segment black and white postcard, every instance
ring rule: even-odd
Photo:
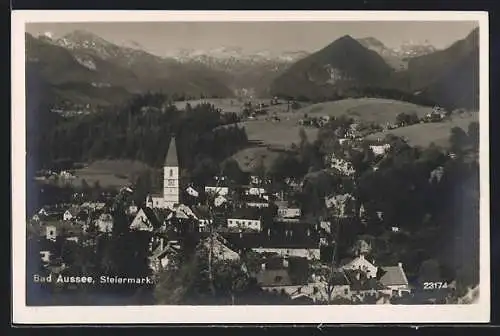
[[[59,324],[78,323],[427,323],[489,322],[490,309],[489,250],[488,15],[480,12],[350,12],[230,11],[224,12],[14,11],[12,15],[12,76],[13,318],[15,323]]]

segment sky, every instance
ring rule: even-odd
[[[137,42],[147,51],[162,56],[183,49],[207,50],[223,47],[241,47],[245,52],[268,51],[272,53],[301,50],[311,52],[321,49],[341,36],[350,35],[355,38],[375,37],[389,47],[397,47],[406,41],[427,42],[438,48],[445,48],[454,42],[467,36],[479,24],[474,21],[388,21],[381,22],[365,21],[336,22],[109,22],[51,23],[30,23],[26,25],[26,31],[34,35],[50,32],[57,38],[75,30],[84,30],[94,33],[111,42],[118,44]]]

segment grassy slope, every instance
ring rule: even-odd
[[[93,185],[97,180],[102,187],[121,187],[127,185],[132,177],[136,174],[151,168],[143,163],[137,161],[123,160],[102,160],[89,163],[91,164],[74,172],[76,177],[72,182],[72,183],[79,186],[84,178],[89,185]]]
[[[281,117],[281,122],[273,122],[264,120],[262,117],[256,120],[249,120],[242,123],[245,126],[249,140],[261,142],[268,145],[279,147],[286,147],[299,141],[299,131],[302,126],[298,125],[298,121],[306,114],[311,117],[328,115],[338,117],[342,115],[347,115],[357,120],[373,122],[384,124],[388,122],[395,122],[397,115],[402,112],[408,113],[415,112],[418,116],[422,117],[433,110],[428,107],[424,107],[404,102],[383,99],[369,98],[363,98],[361,99],[349,99],[332,102],[321,103],[308,106],[300,109],[295,112],[282,112],[277,114]],[[310,140],[316,139],[318,129],[306,127],[305,130]]]
[[[420,117],[424,116],[432,110],[432,108],[399,101],[374,98],[363,98],[359,99],[347,99],[338,101],[321,103],[304,107],[294,112],[282,112],[277,114],[281,117],[281,122],[275,122],[267,121],[262,118],[255,120],[249,120],[240,124],[245,127],[249,140],[277,148],[289,147],[293,142],[298,143],[300,126],[298,122],[306,113],[310,116],[321,116],[325,115],[334,116],[348,115],[356,120],[375,122],[382,124],[395,121],[397,115],[402,112],[409,113],[415,112]],[[439,144],[446,145],[450,130],[455,126],[466,128],[471,120],[477,120],[477,115],[455,119],[451,122],[431,124],[425,124],[392,130],[391,133],[408,137],[412,143],[426,145],[433,141]],[[263,159],[265,165],[269,166],[278,154],[263,147],[251,147],[237,153],[234,157],[243,169],[247,170],[256,165],[262,155],[266,155]],[[310,141],[316,139],[318,130],[314,128],[304,127]],[[369,138],[383,137],[386,133],[378,133]]]
[[[347,99],[331,102],[320,103],[308,106],[297,111],[296,114],[301,119],[306,112],[310,116],[319,116],[326,115],[338,117],[342,115],[346,115],[355,119],[370,122],[375,122],[383,124],[395,121],[398,114],[402,112],[407,113],[415,112],[419,117],[423,117],[428,113],[432,111],[432,107],[425,107],[405,102],[386,99],[372,98],[361,98],[359,99]]]
[[[366,138],[371,139],[383,138],[388,134],[393,134],[397,136],[406,137],[410,144],[417,146],[428,146],[432,141],[437,145],[445,147],[449,145],[448,139],[452,128],[456,126],[466,130],[471,121],[479,121],[479,113],[470,113],[472,114],[461,116],[455,116],[452,120],[439,123],[434,123],[418,124],[410,126],[373,134]]]

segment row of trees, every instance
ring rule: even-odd
[[[36,131],[28,138],[28,151],[38,167],[49,167],[57,160],[66,159],[73,162],[89,161],[108,158],[113,159],[123,158],[143,161],[155,167],[161,167],[172,135],[177,137],[178,152],[183,165],[188,169],[193,169],[198,161],[208,157],[218,162],[240,149],[247,141],[245,130],[235,125],[218,128],[223,124],[235,122],[207,103],[193,107],[189,113],[178,110],[173,105],[169,105],[164,96],[156,94],[136,96],[124,106],[116,107],[106,112],[67,119],[54,117],[50,112],[41,109],[39,119],[48,115],[49,120],[44,121],[45,129]]]

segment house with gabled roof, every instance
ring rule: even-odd
[[[377,277],[378,267],[366,259],[364,254],[360,254],[360,255],[341,267],[345,270],[354,271],[361,271],[366,274],[367,278],[373,278]]]
[[[97,228],[99,232],[104,233],[111,233],[113,228],[114,223],[113,216],[109,213],[103,212],[98,218],[95,223]]]
[[[71,207],[65,211],[63,215],[63,220],[67,221],[71,220],[76,219],[81,210],[79,207]]]
[[[140,209],[137,213],[129,226],[130,230],[135,231],[144,231],[153,232],[155,228],[162,226],[160,220],[152,208],[145,207]]]
[[[393,294],[397,294],[399,296],[406,292],[410,292],[409,283],[404,270],[401,262],[396,266],[385,266],[381,267],[382,271],[382,274],[379,280],[382,285],[386,288],[390,289]]]
[[[230,243],[222,236],[216,233],[212,233],[212,235],[201,239],[199,244],[207,249],[211,248],[213,257],[218,260],[240,260],[240,255],[229,247]]]

